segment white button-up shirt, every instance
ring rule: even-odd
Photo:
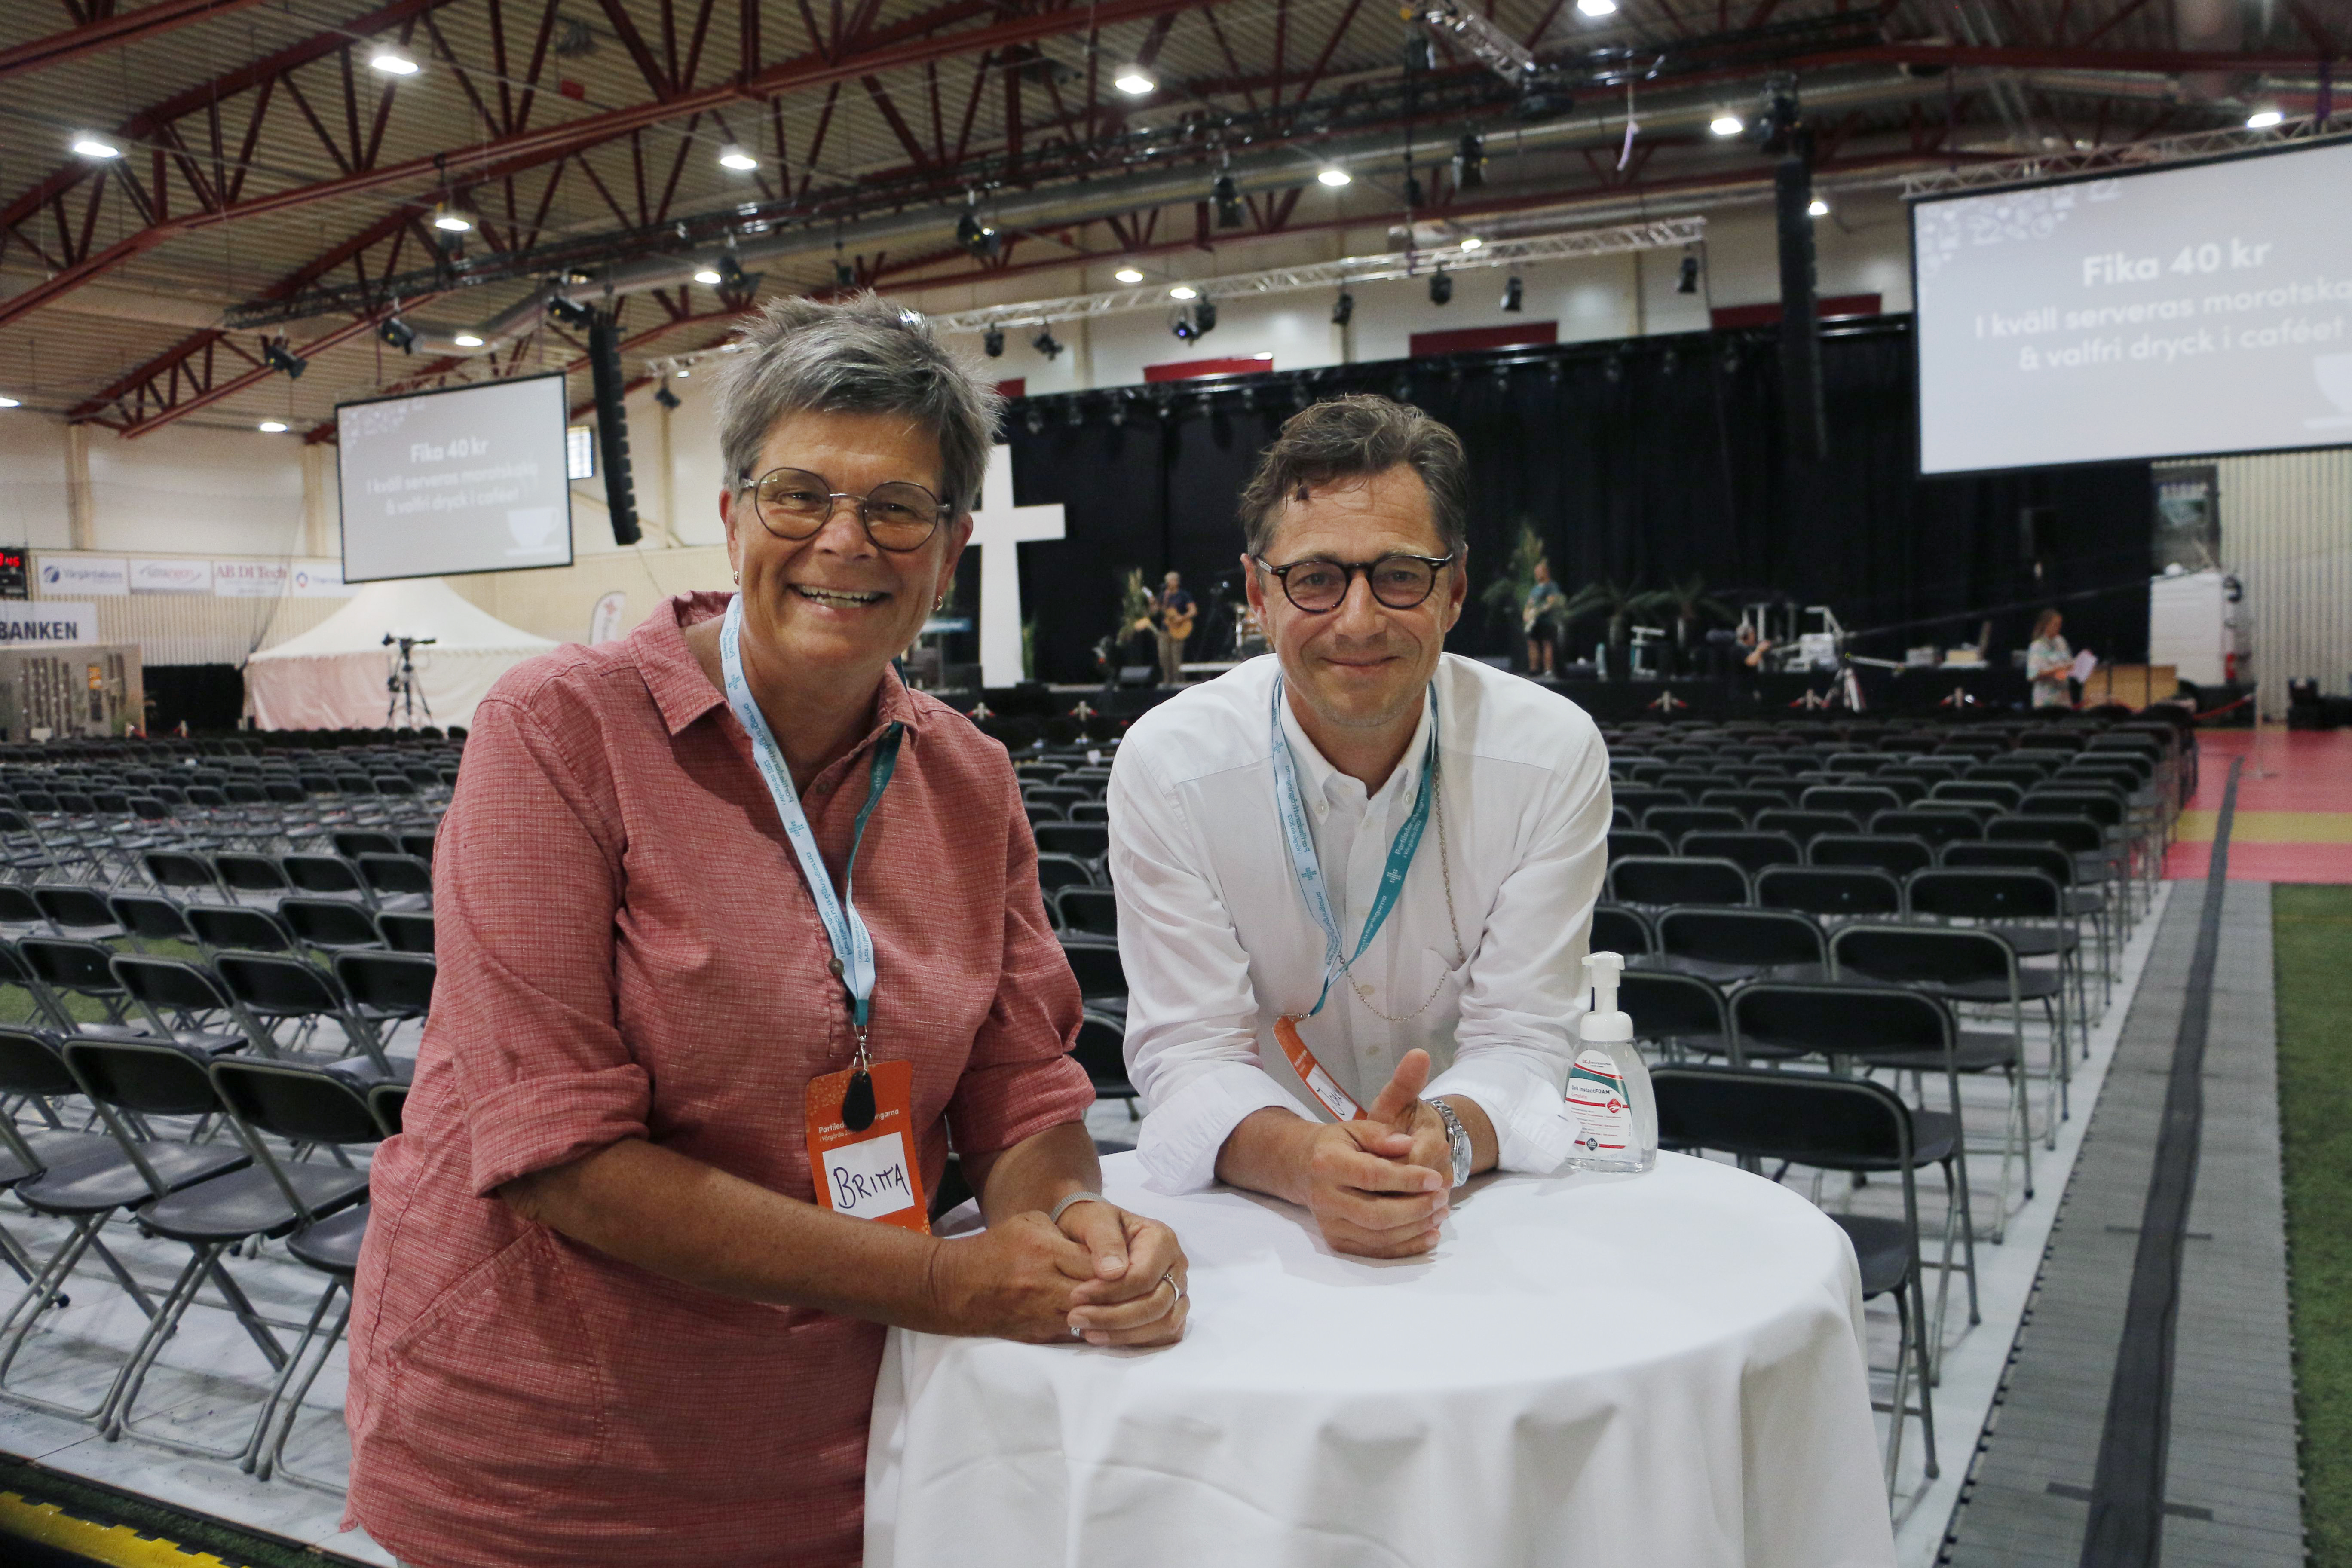
[[[1280,713],[1344,952],[1353,954],[1395,835],[1412,812],[1433,721],[1440,737],[1436,817],[1422,838],[1400,900],[1351,973],[1336,978],[1323,1011],[1297,1026],[1318,1062],[1360,1103],[1369,1107],[1408,1049],[1428,1049],[1437,1070],[1424,1095],[1459,1094],[1479,1104],[1496,1127],[1505,1170],[1548,1172],[1569,1154],[1573,1131],[1561,1100],[1578,1022],[1587,1004],[1580,967],[1605,868],[1612,801],[1604,745],[1588,715],[1563,698],[1526,679],[1448,654],[1404,760],[1375,793],[1333,767],[1305,736],[1285,700]],[[1307,1013],[1324,983],[1326,940],[1297,882],[1278,820],[1270,729],[1277,660],[1268,655],[1184,692],[1139,720],[1117,753],[1108,792],[1111,868],[1129,998],[1125,1059],[1148,1113],[1139,1147],[1153,1186],[1180,1193],[1211,1185],[1220,1148],[1239,1121],[1267,1105],[1325,1120],[1272,1036],[1278,1016]]]

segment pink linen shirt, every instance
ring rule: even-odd
[[[433,1568],[667,1563],[852,1564],[859,1559],[867,1423],[884,1328],[823,1311],[731,1300],[636,1268],[520,1217],[494,1194],[504,1182],[641,1137],[793,1197],[814,1202],[803,1119],[806,1081],[848,1065],[855,1045],[827,939],[739,721],[684,644],[683,626],[723,614],[726,595],[674,598],[621,643],[559,649],[504,676],[479,708],[435,864],[439,974],[403,1133],[378,1151],[351,1326],[352,1519],[404,1561]],[[874,732],[813,782],[803,802],[837,887],[881,726],[906,726],[897,769],[857,853],[855,894],[877,951],[871,1037],[876,1058],[910,1059],[926,1185],[935,1190],[948,1150],[993,1152],[1084,1114],[1093,1091],[1067,1050],[1080,1019],[1079,994],[1043,910],[1033,841],[1006,752],[959,714],[885,675]]]

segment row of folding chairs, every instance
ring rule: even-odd
[[[207,951],[239,949],[272,952],[306,952],[324,964],[340,952],[378,949],[431,954],[434,951],[434,918],[430,910],[373,910],[344,898],[294,895],[281,898],[272,906],[184,902],[163,894],[103,890],[79,884],[36,884],[31,889],[0,883],[0,936],[50,935],[128,945],[132,951],[150,952],[150,943],[184,943]]]
[[[340,854],[290,853],[281,856],[228,851],[205,854],[183,850],[150,850],[140,858],[147,880],[158,889],[188,902],[213,901],[273,906],[293,895],[349,899],[373,910],[430,910],[433,889],[431,861],[414,853],[366,851],[349,857]]]
[[[301,1403],[348,1325],[351,1288],[367,1221],[367,1173],[350,1157],[399,1131],[407,1086],[384,1080],[367,1084],[305,1064],[215,1054],[167,1038],[107,1038],[0,1027],[0,1092],[38,1108],[48,1125],[28,1131],[0,1119],[0,1182],[29,1212],[67,1225],[66,1240],[37,1262],[11,1239],[8,1255],[27,1283],[0,1323],[0,1398],[93,1425],[109,1439],[128,1438],[194,1457],[234,1461],[251,1473],[337,1493],[339,1485],[288,1468],[283,1451]],[[184,1428],[164,1432],[142,1420],[141,1402],[158,1354],[209,1284],[274,1373],[268,1391],[232,1442],[202,1442]],[[70,1405],[10,1381],[26,1342],[75,1278],[79,1264],[94,1256],[147,1321],[95,1405]],[[237,1280],[235,1260],[261,1241],[283,1241],[288,1254],[324,1279],[298,1340],[289,1349]],[[144,1234],[187,1247],[187,1261],[158,1301],[105,1245],[103,1227],[128,1219]],[[60,1111],[80,1100],[94,1118],[85,1131],[67,1131]]]

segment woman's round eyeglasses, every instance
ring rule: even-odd
[[[1346,599],[1355,574],[1363,574],[1377,602],[1388,608],[1404,610],[1418,607],[1433,591],[1438,573],[1455,559],[1454,554],[1431,558],[1400,552],[1388,554],[1368,563],[1347,563],[1312,557],[1277,567],[1260,557],[1252,557],[1262,569],[1280,580],[1286,597],[1297,608],[1311,615],[1336,611]]]
[[[824,527],[837,500],[852,500],[868,537],[878,549],[905,553],[921,548],[954,510],[924,487],[906,480],[884,483],[865,495],[831,491],[829,481],[812,472],[787,468],[775,469],[741,486],[751,496],[756,514],[765,530],[780,539],[797,542],[813,537]]]

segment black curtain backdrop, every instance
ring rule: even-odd
[[[1125,572],[1178,570],[1196,594],[1234,583],[1241,544],[1234,503],[1257,457],[1301,398],[1370,391],[1413,403],[1455,429],[1470,455],[1470,606],[1448,647],[1474,656],[1513,653],[1517,627],[1489,619],[1476,596],[1506,564],[1524,519],[1545,542],[1555,576],[1569,591],[1603,578],[1653,589],[1701,574],[1710,594],[1736,605],[1769,591],[1833,609],[1850,633],[1891,628],[1856,643],[1854,651],[1898,659],[1907,645],[1974,641],[1978,619],[1991,615],[1995,663],[2026,642],[2034,611],[2054,602],[2065,614],[2068,640],[2112,663],[2145,660],[2152,489],[2146,461],[1926,480],[1916,477],[1913,339],[1908,317],[1891,317],[1830,332],[1822,347],[1831,448],[1825,462],[1791,467],[1782,454],[1777,349],[1770,331],[1690,334],[1411,361],[1020,400],[1006,416],[1017,504],[1063,503],[1068,538],[1020,548],[1024,608],[1035,618],[1038,677],[1065,683],[1095,679],[1094,644],[1113,627]],[[1598,618],[1575,628],[1570,646],[1588,649],[1601,633]],[[1220,628],[1210,624],[1189,652],[1213,658]]]

